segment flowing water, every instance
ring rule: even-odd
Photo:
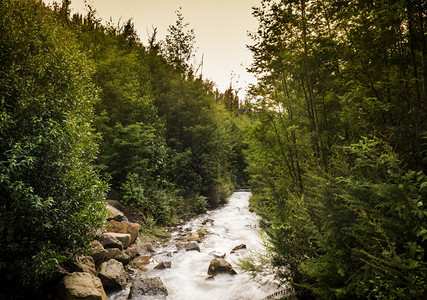
[[[264,276],[262,283],[252,281],[249,275],[240,271],[236,264],[239,259],[256,251],[262,251],[263,247],[259,234],[257,216],[248,209],[249,192],[238,191],[231,196],[227,205],[223,207],[209,212],[190,221],[172,233],[170,242],[164,245],[162,249],[157,249],[158,254],[153,257],[153,265],[160,261],[171,261],[171,268],[162,270],[151,270],[152,275],[159,276],[168,290],[169,296],[163,297],[146,296],[138,299],[168,299],[172,300],[197,299],[221,300],[236,299],[257,299],[261,300],[278,291],[277,286],[269,276]],[[233,267],[237,271],[238,275],[218,275],[213,279],[207,280],[207,272],[210,262],[214,258],[211,253],[225,254],[225,258]],[[201,228],[206,228],[207,232],[204,238],[200,243],[200,251],[177,251],[176,245],[185,233],[195,232]],[[247,248],[230,253],[233,247],[244,243]],[[120,299],[119,294],[109,299]],[[122,295],[127,292],[123,290]]]

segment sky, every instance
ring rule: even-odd
[[[251,15],[253,6],[259,6],[260,0],[119,0],[87,0],[96,9],[98,16],[105,22],[111,18],[116,25],[120,18],[122,23],[132,18],[137,32],[143,44],[147,45],[148,36],[151,35],[153,27],[158,29],[157,40],[164,40],[169,25],[175,24],[176,18],[175,12],[181,7],[185,22],[190,22],[189,29],[194,28],[196,39],[196,65],[200,64],[203,54],[203,77],[216,83],[217,88],[221,91],[225,91],[232,81],[232,87],[239,91],[239,97],[244,99],[246,86],[250,83],[256,83],[253,75],[246,72],[246,68],[251,64],[252,56],[246,45],[253,43],[246,34],[257,30],[257,20]],[[77,12],[85,14],[87,11],[83,0],[71,0],[72,13]],[[50,5],[54,0],[45,0]]]

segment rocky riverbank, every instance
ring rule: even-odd
[[[88,256],[79,257],[73,265],[59,275],[52,295],[42,299],[107,299],[114,300],[137,299],[222,299],[251,299],[276,298],[277,286],[263,274],[263,282],[254,282],[249,275],[234,268],[238,265],[238,260],[254,251],[262,250],[262,243],[258,235],[258,218],[248,210],[249,192],[240,192],[233,195],[227,205],[185,222],[181,220],[177,226],[166,228],[170,233],[170,238],[162,242],[147,239],[141,233],[137,213],[115,201],[108,200],[109,218],[107,231],[99,234],[98,238],[92,243],[92,253]]]

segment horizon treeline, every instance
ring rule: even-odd
[[[61,266],[74,257],[87,251],[98,230],[104,228],[106,219],[105,198],[118,200],[139,210],[148,224],[174,225],[181,217],[200,213],[224,203],[235,187],[248,184],[244,172],[243,147],[238,95],[231,88],[224,93],[214,90],[214,83],[203,79],[190,63],[194,54],[195,36],[178,9],[176,23],[169,26],[166,41],[157,41],[155,28],[146,46],[140,41],[131,19],[117,26],[101,22],[94,7],[88,5],[87,14],[69,14],[71,1],[67,0],[49,7],[39,0],[11,0],[0,3],[0,93],[1,97],[0,110],[0,227],[1,243],[0,266],[2,294],[8,297],[22,297],[27,292],[31,294]]]
[[[427,207],[427,91],[426,2],[418,0],[359,1],[281,0],[275,1],[263,0],[252,12],[259,23],[258,30],[252,34],[253,44],[249,46],[254,58],[251,69],[260,79],[252,88],[251,122],[246,137],[248,148],[246,152],[252,193],[251,205],[260,214],[271,245],[270,251],[281,278],[294,286],[298,297],[304,299],[424,299],[427,295]],[[247,260],[246,268],[254,272],[263,266]]]

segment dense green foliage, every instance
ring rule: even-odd
[[[49,10],[33,1],[3,1],[0,7],[0,66],[0,216],[0,270],[2,287],[15,288],[13,296],[19,296],[22,288],[35,288],[65,261],[74,255],[82,252],[93,239],[95,230],[103,226],[105,218],[105,205],[102,199],[107,187],[99,178],[92,165],[97,151],[94,131],[91,125],[93,117],[92,107],[97,98],[94,85],[91,81],[92,70],[89,62],[79,50],[76,39],[56,21],[56,16]]]
[[[131,20],[118,28],[109,24],[101,25],[92,8],[86,16],[76,15],[64,19],[79,37],[86,53],[90,54],[96,65],[94,80],[101,91],[100,96],[101,100],[96,107],[96,126],[101,136],[98,166],[102,173],[111,177],[111,187],[110,196],[139,208],[146,215],[161,223],[172,222],[175,216],[205,211],[208,206],[214,207],[224,202],[233,188],[231,172],[233,165],[229,158],[231,152],[242,151],[233,147],[240,129],[229,111],[225,110],[220,100],[212,88],[213,84],[195,76],[190,60],[193,56],[194,30],[187,30],[188,23],[184,23],[182,14],[178,11],[176,24],[169,27],[165,43],[157,42],[155,29],[146,48],[138,39]],[[67,9],[63,7],[56,9],[61,17],[61,11]]]
[[[422,298],[426,296],[426,230],[427,226],[426,193],[427,77],[427,65],[425,5],[422,1],[271,1],[265,0],[253,12],[259,23],[258,31],[252,34],[254,62],[251,69],[261,78],[258,84],[252,87],[251,124],[248,128],[246,137],[249,147],[246,152],[253,196],[252,205],[263,217],[263,224],[269,236],[276,265],[281,266],[282,277],[292,281],[301,297],[310,297],[350,299],[357,298]]]
[[[180,216],[204,212],[209,206],[214,207],[224,202],[236,183],[244,184],[241,128],[234,116],[223,104],[224,95],[213,91],[213,83],[196,76],[190,61],[193,56],[195,38],[193,30],[188,30],[182,15],[178,10],[176,24],[169,27],[166,44],[156,41],[156,29],[146,47],[140,42],[131,20],[120,25],[102,24],[96,15],[96,10],[88,4],[88,15],[70,15],[69,0],[48,8],[39,0],[11,0],[0,3],[0,96],[0,226],[1,242],[0,271],[2,284],[14,283],[16,298],[29,289],[36,288],[66,261],[85,250],[97,230],[103,227],[105,216],[104,196],[111,197],[137,208],[152,229],[157,224],[170,224]],[[0,294],[6,294],[12,288],[6,287]],[[110,187],[107,191],[107,179]]]

